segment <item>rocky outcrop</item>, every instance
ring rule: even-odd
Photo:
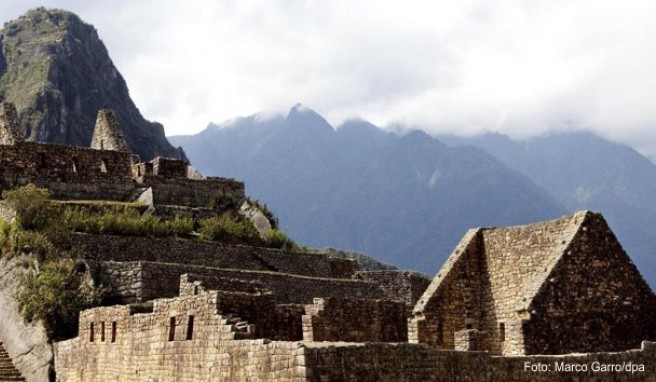
[[[116,110],[116,119],[125,130],[125,138],[130,149],[144,160],[149,160],[157,156],[186,158],[181,149],[174,148],[166,139],[162,124],[145,120],[129,96],[127,85],[110,58],[107,50],[93,26],[85,23],[77,16],[67,11],[38,8],[15,20],[6,23],[0,34],[0,98],[16,104],[19,123],[28,140],[89,147],[91,141],[97,112],[100,108]]]
[[[15,367],[28,382],[41,382],[53,380],[53,352],[52,347],[48,340],[43,326],[39,322],[31,323],[26,322],[21,315],[16,301],[13,296],[17,289],[21,279],[29,270],[33,260],[30,256],[20,255],[10,259],[3,257],[0,262],[0,340],[6,350],[8,357],[12,359]]]

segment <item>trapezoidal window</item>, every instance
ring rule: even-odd
[[[111,343],[113,343],[116,341],[117,327],[117,323],[114,321],[111,326]]]
[[[170,317],[170,321],[168,337],[168,341],[174,341],[175,339],[176,319],[175,317]]]
[[[505,324],[503,323],[499,323],[499,341],[501,342],[505,342],[505,334],[506,336],[505,329]]]
[[[194,323],[194,317],[193,315],[189,315],[188,318],[188,323],[186,335],[186,340],[191,340],[193,339]]]
[[[90,323],[89,330],[89,342],[94,342],[94,337],[95,333],[94,328],[94,323]]]
[[[103,173],[107,173],[108,171],[107,162],[103,159],[101,159],[100,166],[100,172]]]
[[[39,153],[38,154],[38,166],[41,170],[42,169],[47,167],[47,163],[46,154],[42,152],[41,152]]]
[[[101,322],[101,342],[104,342],[105,340],[105,322]]]

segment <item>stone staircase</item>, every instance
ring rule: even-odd
[[[25,380],[14,366],[8,354],[4,348],[3,344],[0,341],[0,382],[25,382]]]
[[[250,339],[254,338],[254,326],[250,324],[246,321],[234,314],[230,313],[223,313],[221,323],[223,326],[223,331],[227,332],[226,339],[233,339],[237,340],[242,339]]]

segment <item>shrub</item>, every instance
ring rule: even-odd
[[[50,191],[44,188],[40,188],[31,183],[25,186],[11,190],[3,191],[2,196],[9,206],[11,206],[16,212],[17,219],[22,227],[26,229],[39,229],[45,227],[52,213],[52,209],[48,203],[48,199],[50,195]]]
[[[283,232],[277,229],[271,229],[265,236],[265,240],[268,246],[272,248],[278,248],[291,251],[295,251],[299,249],[299,246],[292,240]]]
[[[40,232],[24,230],[17,222],[9,223],[3,220],[0,224],[0,246],[4,254],[14,254],[19,252],[35,254],[41,262],[47,258],[54,257],[57,251],[47,235]]]
[[[45,263],[37,274],[29,274],[23,282],[23,287],[15,296],[24,317],[29,321],[42,320],[44,327],[49,338],[54,341],[75,337],[77,333],[78,320],[80,311],[98,304],[100,300],[100,294],[98,289],[92,287],[84,282],[84,275],[76,272],[72,261],[59,260]]]
[[[258,232],[250,221],[242,218],[232,219],[225,217],[211,218],[200,220],[200,238],[204,240],[217,241],[232,244],[245,244],[259,246],[263,244]]]
[[[237,209],[239,206],[239,200],[233,195],[222,192],[212,196],[210,200],[210,208],[220,212],[233,208],[233,209]]]

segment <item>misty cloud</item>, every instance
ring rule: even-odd
[[[7,21],[38,5],[69,9],[96,26],[119,70],[123,73],[138,106],[147,118],[163,122],[169,134],[193,133],[205,127],[209,121],[219,121],[264,110],[283,110],[300,101],[314,108],[335,125],[350,117],[360,116],[382,126],[396,122],[423,127],[429,131],[468,134],[496,130],[520,138],[553,130],[588,129],[656,155],[656,109],[651,93],[656,87],[656,54],[651,46],[656,37],[656,24],[651,21],[656,11],[656,1],[479,0],[382,2],[378,1],[223,1],[199,0],[87,2],[82,0],[41,2],[18,0],[3,2],[0,11]]]

